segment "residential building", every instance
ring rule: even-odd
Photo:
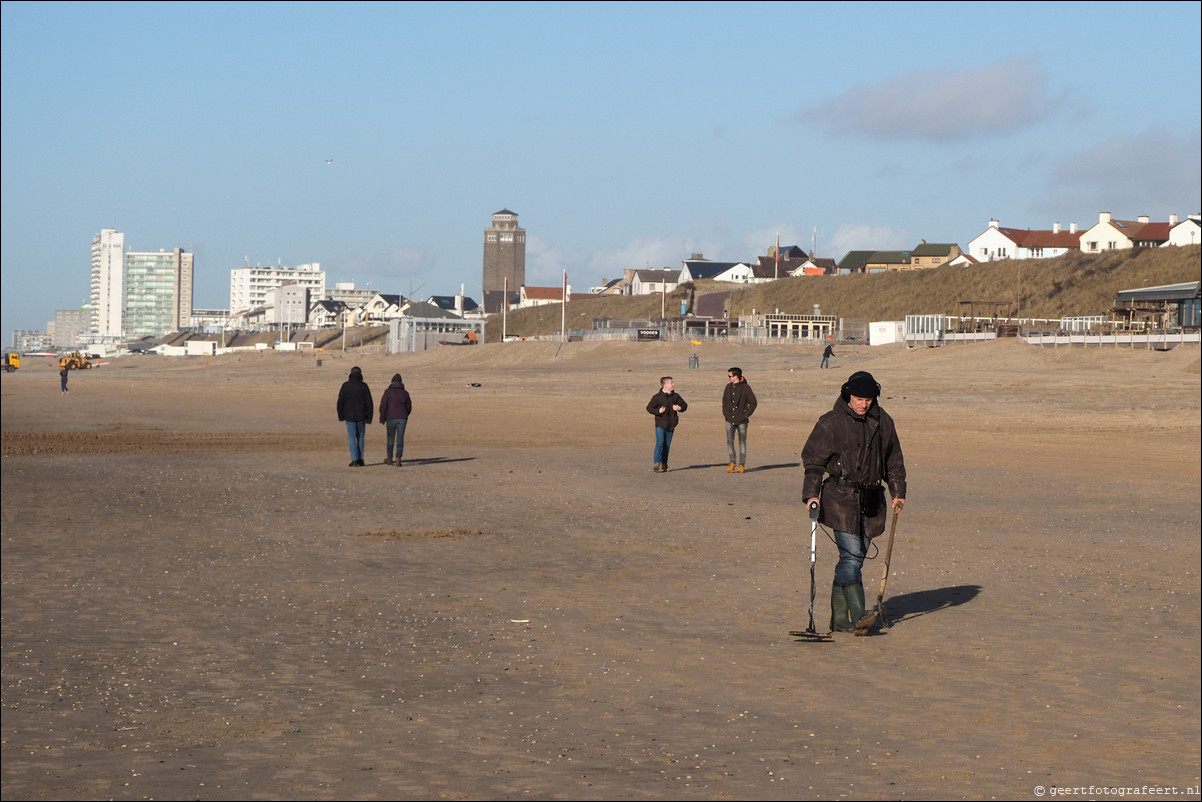
[[[356,288],[354,282],[336,282],[333,289],[327,292],[326,299],[340,301],[349,306],[358,308],[364,306],[376,295],[377,291],[369,287],[360,289]]]
[[[287,284],[268,291],[265,309],[264,323],[271,326],[302,327],[308,324],[310,307],[310,289],[302,284]]]
[[[875,252],[866,250],[854,250],[848,252],[837,264],[835,270],[836,274],[843,275],[867,272],[867,263],[873,256]]]
[[[1074,221],[1065,231],[1059,222],[1054,223],[1051,229],[1023,229],[1000,226],[998,219],[991,219],[986,230],[981,234],[969,241],[967,254],[979,262],[1013,259],[1018,260],[1052,258],[1060,256],[1069,251],[1081,250],[1082,235]]]
[[[22,352],[44,352],[52,349],[51,337],[48,333],[37,330],[17,330],[12,332],[10,343],[12,349]]]
[[[343,320],[343,314],[348,309],[345,301],[332,301],[327,299],[323,301],[314,301],[309,310],[309,329],[326,329],[344,325]]]
[[[361,307],[366,324],[379,323],[384,323],[390,320],[401,316],[401,309],[406,300],[401,294],[386,294],[376,293],[370,301]]]
[[[682,284],[692,281],[707,279],[718,281],[737,283],[749,283],[753,277],[753,268],[749,264],[742,262],[719,262],[707,260],[700,254],[693,254],[690,259],[682,260],[682,264],[678,284]]]
[[[1100,212],[1098,223],[1081,234],[1080,249],[1086,253],[1095,253],[1139,247],[1158,247],[1168,244],[1170,224],[1166,222],[1151,222],[1148,216],[1139,216],[1135,221],[1114,219],[1110,212]]]
[[[217,333],[227,330],[230,326],[230,311],[226,309],[211,309],[193,308],[191,328],[208,333]]]
[[[77,309],[59,310],[55,311],[54,325],[51,343],[54,348],[76,349],[89,330],[91,311],[87,304]]]
[[[774,245],[769,248],[767,255],[757,257],[757,262],[753,267],[754,277],[757,281],[762,282],[793,276],[821,274],[812,270],[815,265],[804,250],[797,245],[781,247]],[[811,272],[806,272],[805,262],[811,262]],[[833,265],[834,260],[828,260]]]
[[[230,287],[230,310],[232,316],[266,305],[268,291],[287,284],[297,284],[307,287],[313,300],[326,298],[326,276],[319,263],[300,264],[294,268],[279,266],[274,268],[258,266],[231,270]]]
[[[127,252],[125,258],[124,307],[124,325],[126,338],[157,337],[192,326],[193,254],[177,247],[169,251],[161,249],[157,252]]]
[[[957,244],[937,243],[928,243],[922,239],[919,244],[910,253],[910,264],[909,269],[915,270],[926,269],[944,266],[961,255],[962,251]]]
[[[460,294],[453,296],[430,296],[428,302],[436,306],[443,311],[452,313],[461,317],[469,316],[474,317],[481,316],[482,309],[478,303],[471,298],[464,295],[464,289],[461,285]]]
[[[91,259],[90,310],[89,333],[100,339],[117,340],[124,335],[123,313],[124,307],[124,277],[125,255],[124,234],[113,229],[103,229],[93,237]]]
[[[528,307],[563,303],[564,297],[564,286],[546,287],[531,287],[523,285],[520,289],[519,307],[524,308]],[[572,297],[571,286],[567,284],[567,296],[569,303]]]
[[[1179,246],[1198,245],[1202,240],[1199,233],[1202,228],[1202,215],[1196,214],[1189,214],[1185,220],[1177,222],[1177,215],[1170,215],[1169,219],[1170,225],[1169,241],[1165,245],[1172,246]]]
[[[492,214],[492,226],[484,230],[483,257],[483,296],[485,313],[490,314],[501,311],[505,304],[504,292],[515,294],[525,283],[525,263],[526,231],[518,226],[518,215],[506,208]]]
[[[666,292],[670,292],[678,286],[678,280],[680,276],[680,270],[664,269],[655,270],[650,269],[642,270],[635,270],[630,285],[630,295],[646,295]]]

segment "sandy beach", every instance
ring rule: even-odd
[[[1041,348],[1011,340],[930,348],[846,346],[820,371],[821,346],[660,343],[525,342],[449,348],[399,356],[253,352],[205,358],[124,357],[72,375],[62,396],[57,371],[35,358],[2,379],[3,799],[1033,799],[1069,788],[1090,797],[1199,796],[1202,768],[1200,549],[1202,366],[1197,345],[1164,351],[1118,348]],[[885,598],[891,628],[814,643],[789,636],[808,622],[810,528],[801,503],[800,450],[810,429],[852,371],[870,370],[883,386],[882,405],[896,420],[909,474],[909,497],[897,528]],[[377,401],[396,371],[414,397],[402,468],[384,466],[384,426],[369,426],[367,467],[352,468],[334,400],[352,365],[360,365]],[[747,473],[728,475],[720,399],[728,366],[740,365],[761,402],[750,426]],[[652,474],[653,421],[643,407],[667,374],[690,405],[675,436],[671,473]],[[815,620],[826,630],[835,546],[819,532]],[[881,584],[881,553],[864,565],[870,599]]]

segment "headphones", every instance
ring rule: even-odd
[[[881,385],[873,378],[871,374],[865,371],[859,371],[851,375],[841,388],[841,397],[844,402],[848,402],[851,396],[851,385],[866,380],[872,383],[875,389],[875,393],[874,397],[879,397],[881,392]]]

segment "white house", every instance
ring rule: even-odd
[[[1076,223],[1072,223],[1067,231],[1062,229],[1060,223],[1055,223],[1050,230],[1038,230],[1001,227],[998,220],[992,219],[986,230],[969,242],[967,255],[977,262],[984,262],[1009,259],[1037,259],[1058,257],[1071,250],[1079,250],[1081,237]]]
[[[1135,221],[1114,219],[1109,212],[1100,212],[1099,222],[1081,234],[1081,250],[1086,253],[1096,253],[1140,247],[1157,247],[1165,245],[1169,240],[1170,223],[1164,222],[1152,223],[1147,216],[1139,216]]]
[[[752,279],[754,272],[751,265],[741,262],[717,262],[706,260],[702,258],[693,258],[682,261],[682,270],[680,271],[678,284],[682,284],[692,281],[703,279],[736,283],[747,283]]]
[[[351,315],[344,315],[348,309],[348,303],[338,300],[318,300],[311,306],[308,318],[308,327],[313,328],[328,328],[352,324]]]
[[[681,272],[669,269],[645,270],[635,270],[630,285],[630,295],[646,295],[670,292],[678,286],[678,280]]]
[[[1170,215],[1169,220],[1170,225],[1169,238],[1165,245],[1170,246],[1181,246],[1196,245],[1202,242],[1202,236],[1200,232],[1202,228],[1202,215],[1196,214],[1189,214],[1185,220],[1178,222],[1176,215]]]
[[[367,323],[380,322],[386,322],[401,316],[401,309],[405,299],[400,294],[383,294],[377,293],[369,302],[362,307],[364,319]]]

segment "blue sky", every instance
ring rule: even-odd
[[[1043,3],[82,3],[2,3],[1,330],[44,329],[56,309],[75,308],[88,301],[91,239],[102,227],[124,231],[127,250],[181,247],[196,254],[196,307],[228,307],[231,268],[320,261],[328,279],[406,295],[466,293],[480,301],[483,231],[502,207],[515,211],[527,233],[527,284],[558,285],[565,270],[576,292],[630,268],[677,266],[694,252],[725,261],[752,260],[780,240],[837,260],[852,249],[909,249],[922,240],[966,244],[996,218],[1008,227],[1090,226],[1104,210],[1119,218],[1184,216],[1202,209],[1199,2]]]

